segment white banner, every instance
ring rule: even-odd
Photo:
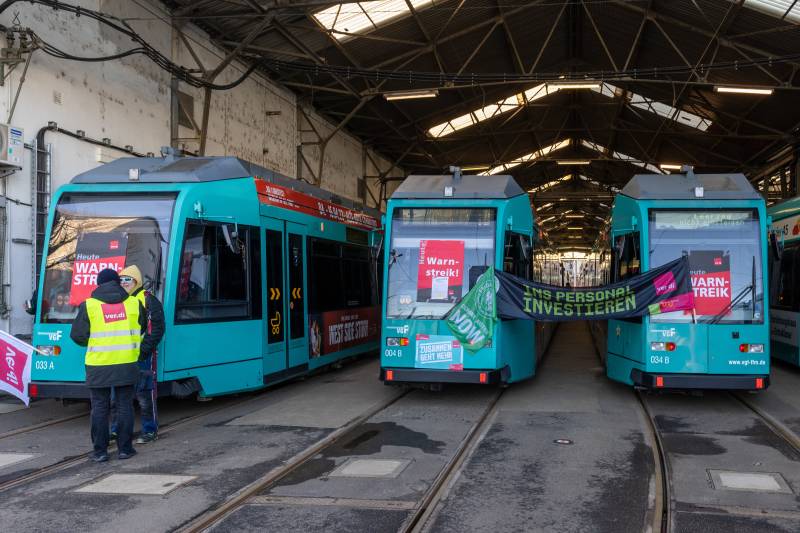
[[[30,382],[33,346],[23,342],[6,332],[0,330],[0,391],[8,392],[21,400],[29,406],[28,386]]]

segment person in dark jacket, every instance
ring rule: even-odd
[[[97,280],[98,286],[87,300],[80,304],[70,335],[75,344],[87,347],[85,360],[86,384],[90,391],[91,409],[91,433],[94,451],[90,458],[96,462],[108,461],[109,421],[111,390],[115,391],[118,413],[118,458],[127,459],[137,454],[132,445],[134,386],[137,382],[139,374],[137,363],[141,355],[140,345],[144,343],[142,335],[146,336],[146,312],[138,299],[129,295],[121,286],[118,273],[110,268],[98,272]]]
[[[135,444],[143,444],[151,442],[157,439],[158,424],[157,413],[157,345],[163,337],[165,330],[165,324],[163,307],[160,301],[151,293],[143,288],[142,283],[143,277],[139,268],[135,265],[129,265],[120,272],[121,286],[132,296],[136,297],[144,306],[147,316],[147,330],[149,334],[143,340],[141,348],[142,356],[138,363],[140,372],[135,393],[136,400],[139,404],[141,416],[141,433]],[[112,416],[111,437],[116,438],[117,430],[115,398],[112,398]]]

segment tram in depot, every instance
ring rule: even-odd
[[[770,229],[771,245],[770,264],[770,302],[769,315],[770,321],[771,355],[776,358],[800,367],[800,343],[798,339],[798,321],[800,321],[800,198],[794,198],[769,207],[768,212],[773,220]]]
[[[445,383],[506,384],[534,376],[537,361],[546,347],[552,327],[526,320],[497,321],[489,344],[473,352],[461,345],[448,328],[445,317],[490,266],[530,279],[533,271],[534,224],[529,195],[508,175],[462,175],[456,167],[452,175],[410,175],[389,198],[386,217],[380,378],[387,384],[414,383],[436,386]]]
[[[725,389],[758,390],[769,386],[769,345],[767,253],[767,214],[764,200],[742,174],[695,174],[690,170],[684,174],[634,176],[615,199],[609,236],[611,283],[687,255],[695,301],[695,311],[678,311],[592,325],[592,334],[606,336],[595,343],[602,346],[608,378],[647,389]]]
[[[367,209],[322,190],[233,157],[183,158],[168,154],[163,158],[123,158],[83,173],[55,193],[46,232],[32,339],[40,353],[34,353],[30,389],[33,397],[85,398],[84,349],[70,341],[70,328],[79,304],[92,293],[98,270],[135,265],[142,271],[144,286],[164,303],[166,332],[157,352],[158,394],[214,396],[263,387],[379,348],[379,318],[377,252],[371,247],[380,241],[380,212]]]

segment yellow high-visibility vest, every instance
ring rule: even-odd
[[[103,366],[119,364],[133,363],[138,361],[142,334],[139,322],[139,309],[140,303],[137,298],[128,296],[123,302],[110,304],[93,298],[86,299],[86,307],[90,325],[90,334],[84,363],[89,366]]]
[[[135,297],[141,302],[142,306],[142,307],[146,309],[146,290],[142,290],[137,293]]]

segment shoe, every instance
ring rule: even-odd
[[[104,453],[95,452],[90,455],[90,460],[96,463],[98,463],[105,462],[109,460],[109,455],[106,453]]]
[[[135,440],[136,444],[144,444],[152,442],[158,439],[158,435],[154,432],[149,432],[147,433],[143,433]]]
[[[136,450],[132,450],[129,452],[120,452],[118,455],[118,459],[123,460],[129,459],[137,454]]]
[[[112,432],[109,433],[109,441],[116,441],[118,437],[117,433],[112,431]]]

